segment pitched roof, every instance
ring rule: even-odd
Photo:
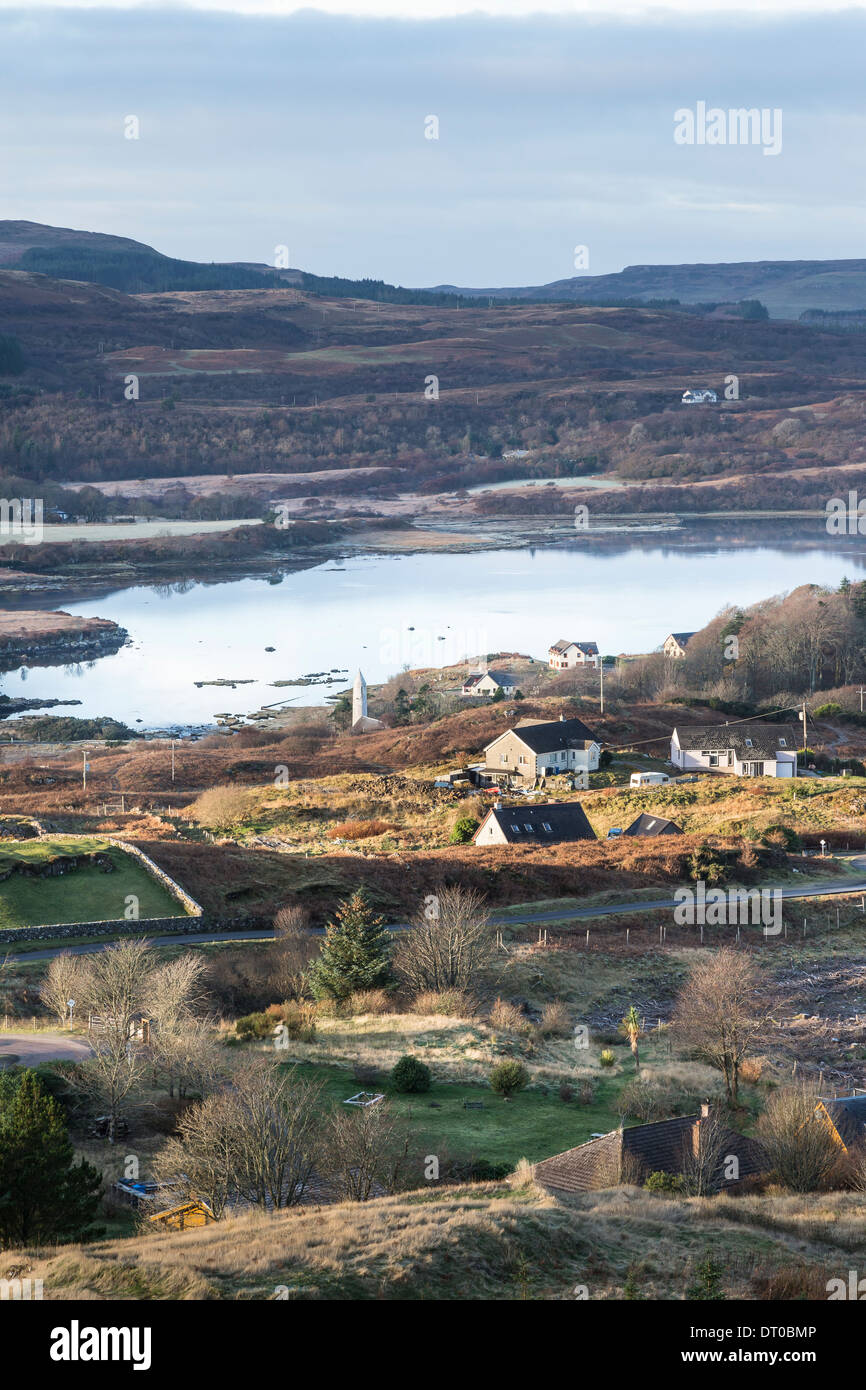
[[[575,647],[587,655],[596,655],[600,652],[596,642],[589,642],[573,641],[565,639],[560,639],[550,646],[549,650],[564,653],[572,647]]]
[[[474,837],[476,844],[489,817],[493,817],[509,843],[531,843],[548,844],[597,838],[579,802],[566,803],[550,803],[541,805],[493,807],[482,821]]]
[[[670,633],[668,639],[673,638],[680,646],[685,647],[690,639],[697,634],[695,631],[690,632]]]
[[[639,836],[653,836],[682,833],[681,827],[671,820],[645,813],[641,813],[636,818],[623,832],[624,835]]]
[[[515,686],[517,682],[516,677],[509,673],[495,670],[490,670],[483,672],[479,672],[469,676],[464,682],[464,687],[476,684],[488,676],[495,682],[500,685]]]
[[[601,742],[580,719],[574,719],[551,721],[522,721],[505,732],[515,733],[526,746],[537,755],[567,748],[583,747],[589,742]]]
[[[846,1147],[866,1141],[866,1095],[821,1100],[831,1118],[839,1135]]]
[[[694,1114],[617,1130],[536,1164],[533,1171],[536,1181],[543,1187],[569,1194],[596,1190],[643,1177],[656,1170],[676,1174],[683,1170],[686,1154],[693,1149],[696,1128],[701,1122],[702,1116]],[[739,1175],[741,1179],[766,1170],[766,1157],[757,1142],[732,1130],[725,1133],[725,1149],[739,1158]]]
[[[739,757],[746,758],[758,756],[775,757],[779,751],[797,752],[799,742],[799,734],[793,725],[779,724],[767,724],[759,721],[754,723],[742,723],[731,725],[691,726],[684,728],[681,735],[676,728],[673,732],[681,748],[705,751],[718,751],[733,749]]]

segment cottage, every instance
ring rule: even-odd
[[[548,661],[549,667],[556,670],[569,669],[585,666],[597,668],[600,660],[599,648],[595,642],[580,642],[561,639],[549,648]]]
[[[687,645],[691,638],[695,636],[695,632],[670,633],[663,644],[664,655],[672,659],[681,659],[685,657]]]
[[[485,816],[473,838],[473,844],[480,845],[523,844],[544,845],[596,839],[595,834],[581,806],[577,803],[550,803],[528,807],[495,805]]]
[[[535,1165],[532,1174],[540,1186],[554,1193],[577,1194],[625,1184],[642,1184],[651,1172],[664,1172],[675,1176],[683,1172],[691,1156],[699,1152],[701,1126],[710,1122],[710,1106],[704,1103],[700,1113],[612,1131]],[[732,1130],[725,1132],[723,1150],[725,1158],[734,1157],[738,1160],[738,1180],[759,1174],[768,1166],[758,1143]],[[737,1184],[725,1183],[728,1190]],[[723,1175],[720,1170],[718,1177],[720,1183]]]
[[[657,836],[683,833],[681,827],[671,820],[646,813],[641,813],[622,833],[628,836]]]
[[[488,670],[468,676],[462,687],[461,692],[462,696],[493,696],[500,691],[505,698],[513,695],[517,687],[517,678],[508,673],[499,671]]]
[[[552,775],[596,771],[599,764],[600,742],[581,720],[561,718],[557,721],[521,721],[491,742],[484,750],[487,772],[506,775],[525,784],[534,785],[537,779]]]
[[[689,404],[717,403],[718,398],[716,391],[710,388],[689,388],[684,391],[680,403]]]
[[[699,726],[684,728],[681,735],[675,727],[671,737],[671,762],[683,769],[710,769],[742,776],[796,777],[798,734],[793,726],[743,722],[733,725]]]

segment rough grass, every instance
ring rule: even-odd
[[[698,1262],[709,1248],[720,1265],[724,1297],[753,1299],[775,1285],[788,1297],[807,1287],[815,1298],[831,1277],[845,1277],[861,1244],[866,1207],[862,1195],[842,1194],[805,1198],[768,1196],[685,1200],[653,1196],[630,1187],[558,1202],[524,1180],[522,1185],[482,1184],[454,1189],[424,1189],[366,1203],[231,1217],[207,1228],[41,1251],[7,1251],[6,1261],[43,1280],[45,1300],[349,1300],[525,1300],[620,1299],[630,1269],[636,1276],[640,1297],[652,1300],[683,1300]]]

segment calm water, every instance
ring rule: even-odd
[[[270,682],[343,667],[352,678],[359,665],[371,683],[409,666],[442,665],[485,651],[517,651],[545,659],[548,646],[559,637],[597,641],[605,654],[654,650],[670,631],[698,629],[727,604],[746,605],[806,582],[837,585],[842,577],[864,578],[866,545],[855,538],[831,540],[817,528],[775,546],[743,541],[742,527],[731,544],[684,529],[661,539],[657,533],[615,543],[454,554],[355,557],[278,577],[126,589],[82,602],[44,602],[42,606],[113,619],[129,631],[133,645],[85,667],[34,668],[0,675],[0,688],[7,694],[81,699],[70,715],[108,715],[155,728],[210,722],[216,712],[244,713],[292,695],[299,704],[323,703],[329,687],[275,689]],[[238,688],[195,688],[195,680],[254,678]],[[778,529],[770,521],[753,533],[762,538]],[[350,682],[345,676],[329,688],[334,694]]]

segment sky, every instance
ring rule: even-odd
[[[171,255],[198,260],[273,261],[286,246],[289,263],[322,275],[369,276],[407,285],[534,285],[581,273],[604,274],[631,264],[862,257],[866,246],[864,191],[866,10],[770,0],[742,12],[692,0],[660,9],[608,0],[602,13],[574,0],[546,0],[542,14],[524,0],[491,0],[486,7],[455,0],[330,0],[313,10],[274,0],[217,0],[179,4],[29,1],[25,9],[0,0],[0,216],[131,236]],[[779,136],[777,153],[765,153],[765,143],[677,143],[677,113],[742,107],[764,110]]]

